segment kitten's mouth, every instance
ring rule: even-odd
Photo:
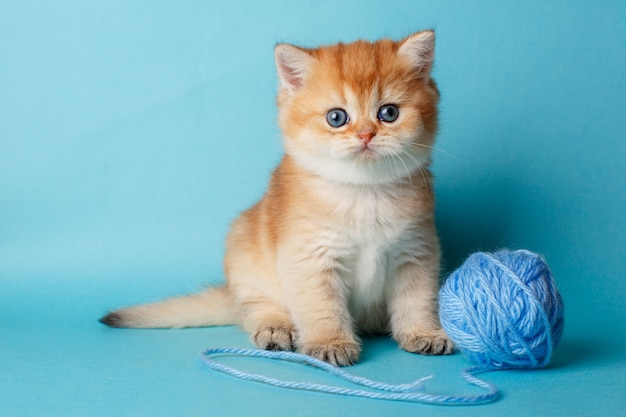
[[[345,159],[352,160],[356,162],[364,162],[373,163],[377,161],[384,156],[380,149],[377,149],[377,146],[370,143],[366,144],[361,143],[357,145],[355,144],[344,150],[343,155],[340,156],[341,159]]]
[[[366,160],[370,161],[378,158],[379,156],[378,152],[377,152],[369,146],[367,145],[363,145],[360,150],[358,150],[355,154],[355,156],[359,159]]]

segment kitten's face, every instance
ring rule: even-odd
[[[279,45],[275,50],[281,85],[279,96],[280,124],[284,134],[286,151],[302,166],[324,177],[341,182],[361,184],[381,184],[409,177],[413,172],[430,164],[430,149],[435,135],[438,93],[430,75],[434,44],[434,33],[420,32],[400,42],[386,40],[370,43],[361,41],[346,45],[340,44],[313,50],[305,50],[288,45]]]

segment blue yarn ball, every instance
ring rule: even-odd
[[[447,334],[468,359],[488,369],[521,368],[539,368],[548,365],[553,349],[562,337],[564,319],[562,299],[548,266],[542,257],[526,250],[510,251],[504,250],[492,254],[481,252],[472,254],[461,267],[451,274],[440,291],[440,321]]]

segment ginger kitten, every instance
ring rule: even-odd
[[[103,317],[100,321],[112,327],[152,328],[204,326],[239,324],[249,333],[259,349],[297,350],[336,365],[349,365],[358,360],[361,348],[358,335],[390,332],[404,350],[425,354],[449,354],[454,347],[441,328],[437,318],[440,251],[434,223],[434,202],[430,167],[432,146],[437,128],[438,90],[430,75],[434,54],[434,31],[422,31],[397,42],[385,39],[372,43],[364,41],[307,49],[280,43],[274,50],[280,85],[278,95],[279,121],[284,137],[285,155],[273,174],[266,194],[257,204],[236,218],[228,237],[224,264],[227,284],[200,293],[117,310]]]

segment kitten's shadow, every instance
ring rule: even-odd
[[[445,277],[454,270],[472,253],[480,250],[487,251],[493,251],[515,243],[510,241],[510,226],[513,218],[515,187],[511,184],[500,182],[490,184],[480,179],[476,179],[471,183],[457,184],[450,186],[441,185],[437,187],[437,203],[436,212],[437,226],[442,248],[442,277]]]

